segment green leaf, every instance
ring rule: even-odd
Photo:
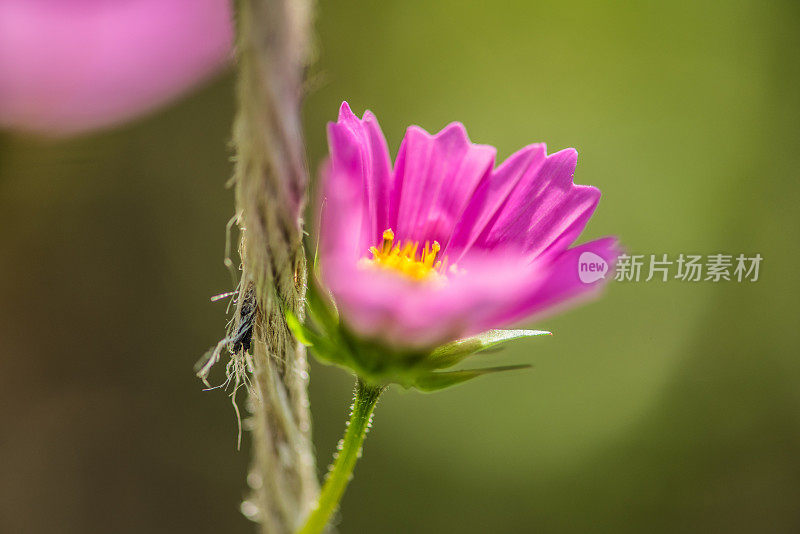
[[[531,365],[513,365],[509,366],[504,366],[479,369],[461,370],[445,372],[433,372],[419,376],[415,381],[414,386],[421,391],[430,392],[439,390],[450,387],[483,375],[498,372],[515,370],[529,368]]]
[[[429,358],[433,368],[445,368],[455,365],[465,358],[477,352],[483,351],[515,339],[548,335],[553,335],[549,332],[538,330],[490,330],[481,334],[453,342],[439,347],[432,352]]]

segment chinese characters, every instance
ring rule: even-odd
[[[745,282],[758,282],[760,265],[763,259],[759,253],[749,257],[744,254],[734,255],[717,253],[704,256],[700,255],[682,254],[670,259],[667,254],[631,255],[623,254],[617,258],[615,281],[637,282],[642,281],[649,282],[653,280],[665,282],[672,279],[688,282],[708,281],[713,282],[728,281]]]

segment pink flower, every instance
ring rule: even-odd
[[[393,167],[386,142],[374,115],[367,110],[362,120],[353,114],[347,104],[343,102],[337,123],[328,124],[330,160],[324,165],[319,243],[322,280],[334,297],[345,325],[360,335],[396,346],[421,349],[511,324],[580,297],[595,295],[606,277],[585,284],[579,277],[579,256],[590,251],[606,263],[605,274],[610,273],[619,252],[615,238],[604,238],[571,248],[596,207],[600,197],[598,188],[572,184],[578,154],[573,148],[547,155],[544,143],[524,147],[495,168],[495,148],[471,143],[462,124],[453,122],[435,136],[414,125],[408,129]]]
[[[0,5],[0,126],[55,133],[72,133],[109,125],[128,119],[163,104],[214,72],[229,59],[232,40],[229,0],[4,0]]]

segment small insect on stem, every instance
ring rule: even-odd
[[[255,317],[256,317],[257,307],[254,290],[251,286],[246,291],[236,322],[236,330],[233,336],[229,337],[229,348],[230,352],[235,353],[242,351],[246,352],[250,350]]]
[[[236,315],[229,324],[228,335],[207,351],[195,365],[195,372],[208,386],[207,377],[212,367],[220,360],[222,350],[226,348],[233,359],[249,351],[251,347],[254,324],[257,311],[257,306],[254,289],[251,285],[245,292],[241,304],[237,309]],[[241,291],[227,293],[213,297],[211,301],[217,301],[228,296],[237,294],[241,295]]]
[[[235,292],[218,295],[211,300],[217,301],[229,296],[235,295],[231,302],[237,305],[235,315],[228,324],[228,334],[204,354],[195,366],[195,372],[206,386],[206,390],[233,388],[229,394],[236,416],[238,429],[237,440],[237,449],[240,445],[242,433],[240,409],[237,404],[236,395],[239,387],[244,386],[250,392],[251,385],[247,375],[252,371],[252,364],[248,352],[251,348],[254,325],[258,309],[253,286],[249,285],[244,292],[240,289]],[[212,386],[208,381],[209,374],[214,365],[221,360],[222,350],[227,350],[230,356],[225,367],[226,381],[216,386]]]

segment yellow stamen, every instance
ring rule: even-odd
[[[383,238],[382,249],[382,253],[387,253],[391,250],[392,244],[394,240],[394,233],[390,228],[384,231],[382,238]]]
[[[439,259],[440,246],[437,241],[425,243],[422,252],[418,256],[419,243],[410,241],[400,244],[395,244],[395,238],[394,233],[390,228],[383,232],[381,247],[370,247],[372,258],[366,258],[362,261],[364,265],[394,271],[414,280],[423,280],[432,277],[439,277],[442,270],[442,263]]]

